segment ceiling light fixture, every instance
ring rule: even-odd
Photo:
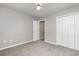
[[[37,5],[36,9],[39,10],[42,8],[41,5],[42,4],[37,4]]]
[[[37,10],[40,10],[42,8],[39,6],[37,6]]]

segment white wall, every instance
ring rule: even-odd
[[[45,38],[46,36],[45,40],[48,42],[54,44],[52,43],[56,43],[56,17],[59,16],[71,13],[78,12],[79,12],[79,5],[77,6],[75,6],[71,8],[65,10],[59,11],[61,12],[53,13],[53,14],[43,18],[40,19],[45,20],[45,28],[46,26],[45,31]]]
[[[32,35],[33,37],[32,33],[33,19],[33,18],[26,15],[17,11],[12,10],[4,7],[0,7],[0,49],[3,48],[14,45],[25,42],[29,42],[33,40],[33,38]]]
[[[45,20],[46,18],[45,23],[45,41],[48,42],[53,43],[53,45],[56,41],[56,24],[55,26],[56,22],[54,16],[50,17],[46,17]]]

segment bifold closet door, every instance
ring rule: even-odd
[[[62,40],[63,42],[63,27],[62,29],[63,23],[63,18],[57,18],[56,21],[56,43],[59,45],[63,45]]]
[[[63,17],[63,28],[62,26],[63,32],[63,40],[62,43],[63,41],[63,46],[71,48],[74,48],[74,15],[71,15]]]
[[[79,50],[79,14],[75,14],[75,48]]]
[[[56,30],[57,38],[56,36],[57,40],[57,44],[67,47],[72,48],[74,48],[74,15],[68,15],[70,16],[66,16],[59,18],[57,18],[56,23]]]

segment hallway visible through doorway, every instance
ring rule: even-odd
[[[45,31],[44,27],[45,29],[44,25],[45,21],[40,21],[39,25],[40,23],[39,27],[40,35],[40,39],[43,40],[45,39],[45,36],[44,29]]]

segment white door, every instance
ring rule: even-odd
[[[62,25],[63,27],[63,18],[57,18],[56,23],[56,43],[59,45],[63,45],[62,40],[63,42],[63,33],[62,29],[63,31]]]
[[[60,17],[62,18],[57,18],[56,25],[56,30],[57,38],[56,36],[57,40],[57,44],[67,47],[72,48],[74,48],[74,15],[69,15],[71,16]]]
[[[38,20],[34,20],[33,23],[33,41],[39,40],[39,21]]]
[[[70,48],[74,48],[74,15],[71,15],[63,17],[63,46],[69,47]]]
[[[79,14],[76,14],[75,17],[75,48],[79,50]]]

